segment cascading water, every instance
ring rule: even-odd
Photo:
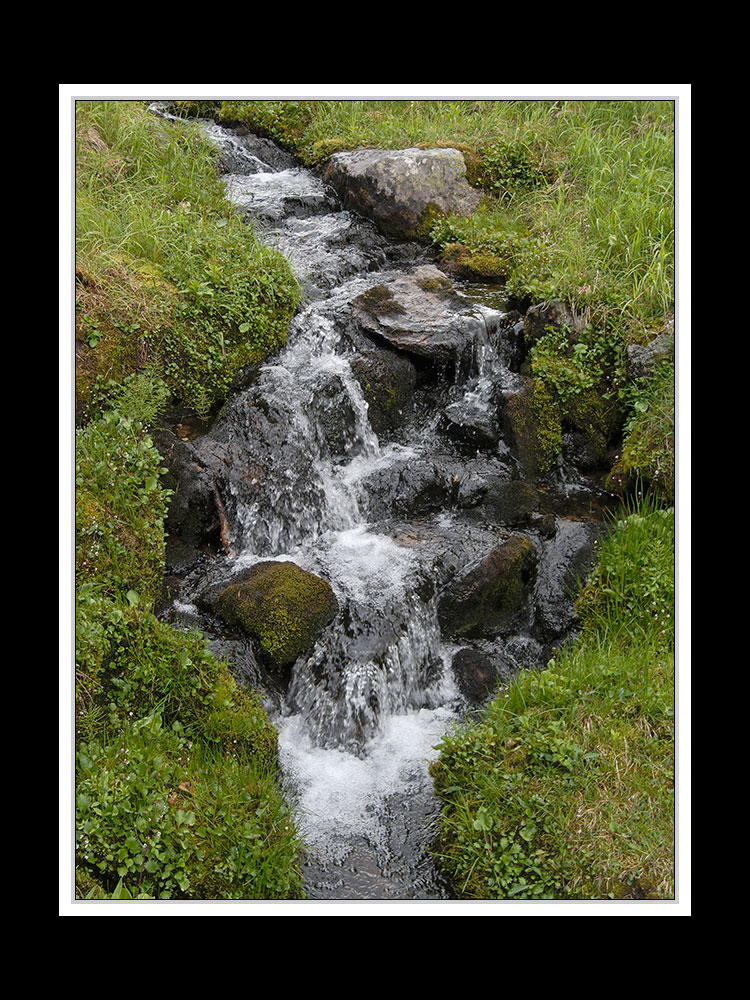
[[[350,322],[352,301],[372,287],[413,272],[430,258],[421,246],[386,241],[371,224],[342,209],[331,189],[272,144],[204,122],[200,124],[223,152],[226,192],[265,240],[286,254],[306,294],[291,326],[286,348],[263,365],[248,385],[229,400],[206,437],[194,445],[199,467],[216,462],[231,527],[231,551],[184,575],[177,611],[212,634],[212,622],[201,616],[193,602],[204,587],[264,560],[288,560],[330,582],[341,610],[310,651],[294,663],[288,682],[269,696],[269,709],[278,728],[282,769],[309,852],[306,865],[308,895],[320,899],[440,899],[449,896],[430,862],[428,848],[438,812],[426,767],[442,735],[467,707],[450,664],[458,646],[443,639],[439,616],[440,589],[457,572],[496,546],[499,532],[479,503],[490,485],[498,497],[518,493],[518,473],[497,426],[497,393],[516,391],[520,379],[512,364],[513,338],[502,311],[465,299],[472,333],[444,382],[416,388],[414,410],[393,432],[377,433],[354,364],[362,354],[362,339]],[[549,545],[533,526],[542,519],[536,508],[529,533],[544,569],[530,618],[561,632],[557,581],[590,532],[586,521],[570,521]],[[500,660],[510,670],[539,662],[544,631],[523,629],[504,638]],[[445,426],[458,430],[462,445],[453,444]]]

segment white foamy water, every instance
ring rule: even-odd
[[[324,860],[335,862],[343,860],[350,848],[352,838],[361,838],[377,850],[386,850],[388,845],[388,811],[391,798],[398,795],[423,796],[426,802],[431,798],[431,785],[427,770],[428,763],[438,755],[435,746],[456,717],[449,707],[442,706],[434,709],[422,709],[388,717],[380,733],[366,744],[364,755],[357,756],[340,749],[325,749],[312,744],[301,716],[292,716],[279,721],[280,758],[296,805],[299,828],[309,848]]]

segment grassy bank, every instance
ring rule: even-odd
[[[583,628],[581,636],[541,670],[521,675],[491,701],[478,719],[446,737],[431,771],[443,805],[440,837],[435,850],[459,897],[485,899],[669,899],[674,897],[674,715],[674,510],[646,502],[615,523],[602,545],[598,566],[577,599]]]
[[[223,199],[214,154],[195,127],[158,120],[142,106],[127,102],[78,102],[76,124],[76,379],[78,428],[75,441],[75,569],[76,896],[88,899],[284,899],[300,897],[299,842],[278,782],[276,734],[256,694],[236,685],[225,664],[209,653],[203,636],[177,631],[153,614],[164,571],[164,522],[170,495],[161,483],[162,463],[147,430],[162,408],[177,403],[205,411],[223,399],[237,371],[282,344],[299,291],[283,258],[261,247]]]
[[[158,118],[137,102],[83,101],[76,105],[76,407],[81,422],[101,405],[101,397],[136,374],[146,374],[165,397],[205,413],[223,400],[236,373],[284,343],[289,320],[299,299],[299,288],[282,256],[260,244],[227,201],[216,168],[216,153],[197,127]]]

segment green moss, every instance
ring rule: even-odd
[[[533,378],[526,381],[526,391],[508,397],[505,408],[505,417],[512,433],[516,452],[529,475],[548,472],[556,465],[562,446],[562,428],[560,410],[556,397],[541,379]]]
[[[396,301],[391,290],[386,286],[381,284],[372,287],[368,289],[359,296],[356,301],[360,302],[366,306],[370,311],[376,315],[397,315],[405,313],[405,309]]]
[[[462,243],[447,244],[443,250],[442,259],[444,265],[460,276],[471,280],[486,281],[497,281],[503,279],[507,272],[507,260],[488,249],[472,249]]]
[[[453,290],[451,282],[447,277],[439,276],[434,277],[418,278],[415,283],[423,290],[437,295],[444,294],[451,294]]]
[[[290,562],[268,562],[255,565],[245,579],[225,589],[216,599],[215,606],[218,613],[227,621],[240,627],[257,640],[261,650],[275,666],[289,665],[300,655],[312,646],[319,632],[337,612],[338,604],[329,583]]]

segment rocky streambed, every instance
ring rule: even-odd
[[[283,778],[308,845],[307,894],[316,899],[448,899],[428,852],[438,813],[426,767],[442,734],[514,672],[543,665],[575,627],[572,591],[591,565],[603,509],[611,499],[600,483],[600,452],[586,439],[586,428],[564,427],[562,453],[551,468],[540,462],[538,411],[524,363],[538,329],[572,322],[561,303],[546,303],[521,311],[498,299],[498,288],[466,283],[447,272],[418,238],[429,213],[471,211],[477,196],[465,181],[461,154],[454,150],[337,154],[323,171],[311,172],[264,138],[201,122],[221,150],[227,195],[265,241],[287,254],[305,293],[283,350],[243,375],[218,416],[205,423],[188,413],[173,413],[155,433],[174,491],[168,522],[166,616],[181,626],[201,629],[241,679],[260,689],[279,732]]]

